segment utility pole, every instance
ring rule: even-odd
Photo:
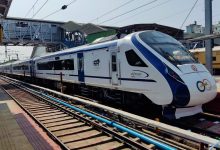
[[[205,0],[205,34],[208,35],[212,34],[212,0]],[[213,74],[212,59],[212,40],[210,39],[206,40],[205,41],[205,47],[206,63],[206,67],[209,71],[212,75]]]

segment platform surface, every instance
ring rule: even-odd
[[[61,148],[39,127],[11,98],[11,97],[6,94],[2,89],[0,84],[0,150],[33,150],[31,149],[40,150],[60,150]]]
[[[15,119],[9,109],[6,103],[1,103],[0,106],[0,144],[0,149],[3,150],[12,149],[12,150],[16,149],[31,150],[33,149],[32,145],[31,145],[26,137],[17,123]]]

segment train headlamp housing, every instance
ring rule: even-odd
[[[167,66],[166,67],[166,72],[169,77],[171,80],[169,82],[172,90],[173,96],[173,98],[172,105],[176,107],[184,107],[189,103],[190,99],[190,94],[189,90],[187,86],[177,73],[172,70],[172,69]],[[174,81],[171,81],[172,80]]]
[[[184,82],[179,76],[179,75],[170,68],[167,66],[166,67],[166,71],[169,76],[171,76],[171,77],[179,82],[180,82],[184,84]]]

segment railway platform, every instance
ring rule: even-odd
[[[59,150],[61,149],[36,123],[19,107],[1,87],[1,84],[0,87],[0,149],[3,150],[21,150],[19,149],[26,150],[53,150]]]

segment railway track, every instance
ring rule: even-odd
[[[4,79],[6,81],[0,80],[0,83],[8,94],[38,123],[50,135],[65,149],[191,149],[200,149],[201,147],[208,150],[208,145],[205,145],[198,142],[185,139],[176,135],[172,135],[165,132],[160,129],[150,127],[146,126],[146,124],[144,128],[143,124],[139,124],[125,119],[119,123],[115,123],[122,127],[122,122],[125,124],[124,127],[129,130],[131,130],[153,141],[154,142],[147,142],[139,137],[129,134],[129,132],[122,131],[117,128],[112,126],[105,122],[101,122],[100,119],[94,118],[85,114],[81,113],[80,111],[75,111],[79,108],[82,108],[89,113],[93,112],[89,108],[79,104],[71,107],[79,106],[75,110],[60,104],[65,102],[58,102],[57,98],[50,96],[43,96],[46,94],[38,94],[44,92],[35,91],[36,89],[25,88],[24,86],[19,83],[12,85],[11,81]],[[99,115],[98,113],[103,113],[105,112],[95,111],[93,114],[104,119],[109,119],[108,117],[114,118],[114,115],[104,114],[105,117]],[[110,124],[114,124],[115,120],[110,123]],[[50,100],[55,98],[55,101]],[[135,127],[132,130],[131,127]]]
[[[174,122],[175,121],[170,121],[172,122],[165,120],[161,120],[165,123],[169,123],[168,124],[177,126],[183,128],[187,130],[191,130],[192,131],[200,134],[209,136],[214,138],[220,140],[220,115],[218,114],[207,113],[205,112],[198,115],[193,116],[185,117]],[[94,100],[78,95],[76,96],[78,97],[89,100],[89,101],[93,101]],[[138,114],[138,112],[135,112],[139,115],[146,117],[141,114]]]
[[[168,124],[177,126],[183,128],[187,130],[191,130],[192,131],[200,134],[209,136],[214,138],[220,140],[220,115],[218,114],[216,114],[208,113],[205,112],[198,115],[187,117],[185,117],[176,121],[177,122],[172,122],[165,120],[165,121],[162,119],[163,122]],[[84,99],[85,99],[89,101],[95,101],[91,99],[83,96],[77,95],[73,95]],[[130,113],[137,113],[135,114],[145,117],[149,117],[142,114],[143,113],[139,114],[139,112],[133,112],[133,111]]]
[[[218,140],[220,140],[220,115],[218,114],[207,113],[205,112],[198,115],[193,116],[185,117],[174,122],[174,121],[169,122],[171,121],[164,120],[162,119],[163,122],[168,124],[177,126],[183,128],[187,130],[190,130],[199,134],[206,135],[210,137],[212,137]],[[89,100],[90,101],[92,101],[93,100],[79,95],[76,96],[82,98]],[[138,112],[134,112],[138,115],[145,117],[147,117],[142,114],[138,114]]]
[[[178,126],[192,131],[200,134],[209,136],[217,139],[220,140],[220,116],[218,115],[207,113],[202,113],[200,114],[180,119],[175,122],[171,123]]]
[[[103,123],[72,110],[66,108],[55,102],[52,102],[43,98],[39,99],[39,96],[28,93],[18,88],[8,84],[1,80],[1,85],[10,96],[13,97],[20,106],[31,115],[34,120],[38,122],[48,132],[63,148],[68,149],[158,149],[162,149],[153,144],[144,142],[138,138],[130,136],[125,132],[121,132],[116,129],[109,126]],[[162,143],[163,146],[167,146],[166,149],[176,149]]]
[[[57,142],[59,142],[62,147],[66,149],[136,149],[134,148],[143,149],[155,149],[155,146],[151,144],[147,144],[139,142],[135,138],[123,136],[125,133],[116,132],[114,128],[110,128],[103,123],[97,122],[97,121],[71,110],[67,110],[63,107],[56,103],[52,103],[48,101],[39,100],[39,97],[37,98],[32,95],[14,87],[11,85],[7,85],[1,81],[0,81],[7,93],[15,99],[20,106],[30,115],[45,129],[53,136]]]

